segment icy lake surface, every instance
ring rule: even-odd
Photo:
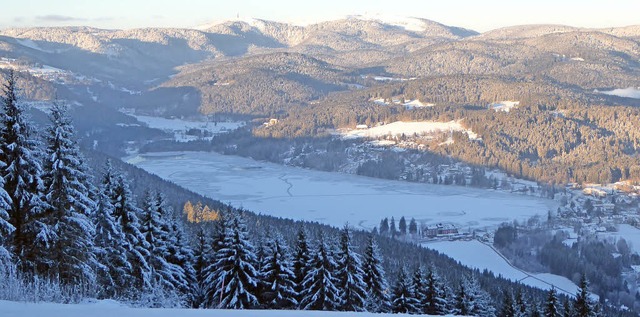
[[[378,179],[346,174],[324,172],[290,167],[234,156],[227,156],[215,153],[195,152],[172,152],[132,156],[127,161],[161,177],[205,196],[259,213],[299,220],[315,221],[335,226],[342,226],[347,222],[351,225],[367,229],[377,226],[382,218],[394,216],[397,224],[400,217],[415,218],[419,223],[428,224],[447,223],[455,225],[463,230],[496,226],[504,222],[514,220],[523,221],[535,215],[546,215],[548,210],[554,210],[558,207],[554,201],[521,195],[488,190],[462,187],[413,183]]]

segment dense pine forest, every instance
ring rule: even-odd
[[[38,129],[28,118],[18,98],[15,79],[12,72],[3,85],[0,157],[0,299],[69,302],[77,302],[86,298],[113,299],[144,307],[175,307],[253,309],[286,309],[382,312],[437,315],[512,316],[623,316],[625,312],[616,311],[604,302],[596,302],[588,294],[588,283],[584,277],[575,298],[560,295],[554,290],[547,292],[509,281],[486,272],[473,271],[436,252],[386,236],[354,230],[347,224],[340,229],[309,222],[300,222],[253,214],[189,192],[157,177],[101,153],[80,149],[64,105],[58,104],[49,109],[50,121],[46,129]],[[216,217],[194,221],[182,212],[187,201],[206,206]]]

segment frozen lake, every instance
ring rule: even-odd
[[[346,174],[324,172],[290,167],[258,161],[247,158],[204,152],[172,152],[132,156],[127,161],[161,177],[205,196],[259,213],[299,220],[315,221],[335,226],[341,226],[348,222],[352,225],[367,229],[377,226],[382,218],[394,216],[397,224],[399,217],[414,218],[421,224],[451,223],[462,229],[492,227],[515,219],[522,221],[536,215],[546,215],[548,210],[555,210],[558,204],[551,200],[488,190],[451,186],[411,183],[378,179]]]

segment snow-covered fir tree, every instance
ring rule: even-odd
[[[170,264],[166,259],[170,242],[169,239],[169,225],[164,223],[166,216],[161,215],[161,208],[159,208],[155,195],[149,191],[146,191],[143,199],[142,208],[142,214],[140,220],[140,233],[143,235],[146,242],[147,254],[146,260],[151,269],[151,280],[155,282],[155,287],[162,287],[166,292],[175,291],[178,283],[175,276],[180,274],[181,269],[176,265]]]
[[[305,230],[301,227],[297,233],[296,242],[293,252],[293,262],[294,284],[294,290],[297,295],[296,299],[299,304],[302,302],[304,289],[303,282],[309,271],[309,265],[311,258],[310,249]]]
[[[549,292],[547,297],[547,301],[544,306],[543,316],[548,317],[559,317],[561,316],[558,308],[558,299],[556,293],[555,288],[552,288]]]
[[[426,307],[427,288],[426,287],[427,282],[426,282],[423,270],[419,265],[415,270],[413,275],[411,279],[411,288],[413,292],[413,296],[417,302],[416,306],[417,312],[421,314],[425,313]]]
[[[96,261],[93,251],[93,237],[95,233],[95,228],[89,217],[96,210],[95,189],[92,185],[77,144],[73,139],[74,133],[70,119],[66,114],[66,107],[54,102],[50,115],[51,125],[47,130],[43,180],[45,187],[47,207],[42,219],[51,228],[53,239],[46,255],[51,264],[48,273],[52,276],[57,276],[63,284],[88,285],[94,284]]]
[[[92,219],[95,226],[94,251],[98,263],[96,272],[97,274],[97,282],[99,286],[98,298],[119,298],[130,288],[131,274],[132,269],[127,260],[127,245],[124,234],[120,225],[114,217],[114,207],[109,199],[101,188],[98,193],[98,206],[96,211],[93,215]]]
[[[411,283],[408,278],[403,267],[401,267],[399,271],[396,283],[393,289],[392,298],[391,297],[392,312],[394,313],[413,314],[418,313],[418,302],[414,295],[411,285]]]
[[[23,271],[31,273],[46,273],[51,264],[44,255],[52,245],[54,233],[46,223],[42,221],[42,216],[47,206],[44,200],[44,184],[42,180],[42,169],[40,161],[37,155],[39,145],[31,128],[25,116],[23,107],[18,103],[17,96],[16,78],[13,71],[9,71],[7,82],[3,84],[2,111],[0,121],[0,175],[3,179],[4,190],[9,197],[8,220],[13,229],[7,240],[10,250]]]
[[[579,284],[579,288],[573,303],[573,312],[574,316],[579,317],[595,317],[596,315],[594,309],[595,304],[594,303],[590,296],[588,288],[588,281],[585,275],[583,273]]]
[[[301,296],[302,298],[300,305],[303,310],[324,310],[329,311],[336,310],[340,303],[339,291],[336,286],[337,280],[334,274],[336,270],[337,264],[334,259],[330,244],[325,241],[324,235],[321,232],[318,237],[318,241],[313,251],[313,255],[309,263],[309,270],[302,284],[303,288]]]
[[[206,295],[208,288],[207,284],[205,283],[206,275],[206,269],[210,262],[212,254],[211,249],[211,243],[210,239],[206,234],[204,228],[201,226],[197,232],[193,249],[193,271],[194,269],[195,282],[193,286],[193,293],[192,306],[195,308],[201,308],[206,307]]]
[[[434,315],[443,315],[448,313],[447,305],[445,284],[441,281],[437,273],[431,268],[427,271],[426,279],[424,305],[424,313]]]
[[[173,270],[174,279],[177,283],[176,288],[189,306],[193,307],[195,302],[194,293],[196,282],[196,273],[194,267],[194,255],[193,250],[190,245],[188,237],[185,232],[182,224],[173,215],[169,220],[170,229],[169,232],[169,241],[165,256],[166,261],[171,264],[177,266],[178,270]]]
[[[260,301],[263,307],[271,309],[290,309],[297,308],[298,305],[294,282],[295,276],[292,270],[293,264],[290,258],[288,248],[281,236],[277,234],[272,237],[268,237],[269,240],[265,241],[264,250],[264,256],[262,262],[260,274],[262,285],[260,297]]]
[[[114,171],[109,161],[107,164],[102,183],[102,189],[104,194],[110,201],[113,207],[113,215],[116,221],[120,226],[125,238],[125,241],[127,261],[131,267],[131,287],[130,291],[143,291],[151,288],[151,269],[146,260],[149,256],[148,250],[149,246],[144,236],[140,231],[140,227],[139,216],[141,212],[139,208],[135,205],[128,183],[122,175]]]
[[[505,290],[504,293],[502,306],[499,312],[499,316],[502,317],[515,317],[516,315],[516,311],[514,305],[513,297],[510,292],[509,292]]]
[[[375,235],[370,235],[364,252],[363,263],[363,269],[364,273],[363,277],[363,281],[367,287],[368,291],[366,305],[366,310],[374,312],[388,312],[390,308],[389,291],[384,269],[382,265],[382,257],[374,236]]]
[[[258,306],[258,300],[255,292],[258,285],[258,273],[255,268],[256,259],[253,247],[247,237],[247,228],[240,214],[233,214],[226,228],[224,238],[219,248],[215,253],[213,261],[206,269],[207,274],[205,282],[212,287],[207,294],[209,305],[213,307],[233,309],[246,309]]]
[[[520,289],[516,290],[516,291],[514,307],[515,309],[515,316],[518,317],[524,317],[528,316],[528,307],[523,295]]]
[[[481,289],[477,281],[474,277],[464,277],[460,284],[459,288],[456,294],[455,303],[455,313],[459,315],[468,315],[494,317],[495,315],[495,309],[492,304],[491,299],[488,293]]]
[[[353,249],[351,241],[351,235],[348,227],[346,224],[341,232],[339,250],[337,257],[337,286],[340,292],[340,301],[338,309],[345,311],[362,311],[365,309],[366,295],[367,297],[366,285],[363,280],[364,274],[360,257]]]

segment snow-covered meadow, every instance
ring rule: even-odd
[[[136,155],[126,160],[131,163],[172,182],[206,196],[260,213],[299,220],[315,221],[335,226],[343,226],[346,222],[366,230],[378,225],[381,219],[394,216],[397,221],[400,217],[413,218],[420,224],[451,223],[464,231],[475,228],[495,227],[502,223],[514,220],[523,221],[535,215],[546,215],[548,210],[557,210],[557,202],[528,196],[480,189],[385,180],[346,174],[324,172],[284,166],[235,156],[226,156],[216,153],[194,152],[173,152],[144,155]]]
[[[366,129],[359,129],[346,131],[341,134],[345,138],[375,138],[387,136],[398,136],[403,134],[407,136],[428,134],[455,131],[466,132],[470,139],[477,139],[478,135],[470,130],[465,128],[459,121],[439,122],[431,121],[409,122],[398,121],[395,122]]]
[[[608,91],[601,91],[595,90],[596,93],[598,93],[615,96],[628,98],[639,99],[640,99],[640,88],[628,87],[630,88],[621,88],[615,89]]]
[[[485,269],[510,280],[519,282],[526,285],[543,289],[549,289],[554,286],[559,292],[569,295],[575,295],[578,286],[567,278],[549,273],[529,273],[516,268],[513,266],[490,246],[475,240],[469,241],[447,241],[428,243],[423,244],[424,247],[435,250],[448,256],[458,261],[463,265],[473,268],[477,268],[481,271]]]
[[[301,311],[297,310],[231,310],[209,309],[175,309],[131,308],[117,302],[109,300],[88,303],[76,304],[35,303],[0,301],[0,316],[7,317],[84,317],[88,316],[95,317],[173,317],[177,316],[192,317],[313,317],[373,317],[396,316],[410,316],[402,314],[385,314],[354,312]]]
[[[223,133],[236,129],[244,125],[244,122],[217,122],[201,121],[185,120],[177,118],[167,118],[148,116],[136,115],[132,115],[139,121],[147,125],[148,127],[162,130],[174,134],[174,139],[180,142],[184,142],[198,139],[198,137],[193,135],[188,135],[187,132],[192,129],[195,129],[208,132],[212,135]],[[206,137],[203,139],[211,139],[211,137]]]

